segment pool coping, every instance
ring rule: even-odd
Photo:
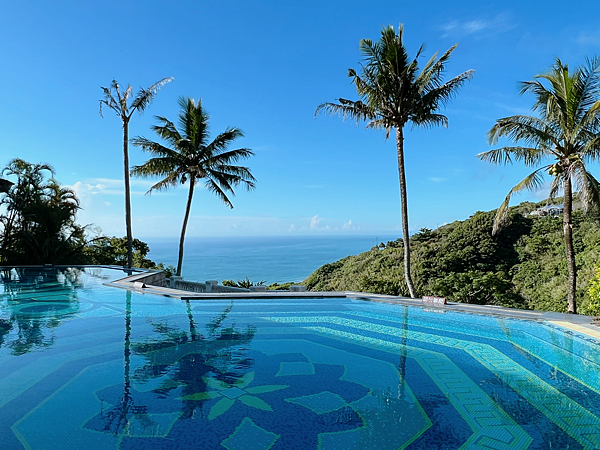
[[[301,292],[279,291],[207,293],[196,293],[165,287],[146,285],[142,283],[134,284],[137,279],[145,277],[143,273],[133,275],[110,282],[103,283],[103,285],[184,300],[211,300],[234,299],[242,300],[269,299],[324,298],[343,298],[409,306],[413,306],[440,311],[446,310],[474,314],[540,321],[544,321],[581,334],[600,340],[600,324],[593,323],[594,317],[590,316],[543,311],[527,310],[491,305],[481,305],[452,302],[448,302],[444,305],[433,305],[424,303],[422,299],[351,291],[307,291]]]

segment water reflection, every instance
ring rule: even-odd
[[[131,381],[131,351],[132,313],[132,295],[131,291],[126,291],[125,312],[125,316],[124,323],[125,327],[124,338],[124,349],[123,353],[124,359],[123,384],[122,391],[120,397],[116,403],[106,411],[103,410],[100,415],[103,422],[103,427],[102,431],[107,431],[116,434],[122,433],[129,421],[135,415],[145,415],[147,407],[137,404],[132,394]]]
[[[234,324],[225,327],[224,323],[232,309],[233,305],[227,307],[207,324],[205,334],[200,333],[193,317],[190,302],[186,301],[188,321],[188,332],[164,321],[149,321],[158,337],[132,344],[133,353],[144,357],[146,362],[135,370],[134,378],[139,382],[144,383],[154,379],[161,379],[161,384],[152,391],[162,397],[167,397],[172,391],[181,387],[178,393],[181,397],[195,395],[199,399],[182,402],[181,418],[192,418],[198,410],[202,416],[202,404],[210,398],[196,395],[208,391],[207,379],[217,380],[231,386],[244,375],[254,362],[245,356],[245,350],[255,335],[255,326],[249,325],[244,329],[237,329]]]
[[[3,269],[1,277],[3,285],[3,291],[0,295],[0,345],[11,349],[11,354],[19,356],[38,349],[50,347],[55,342],[54,329],[60,325],[64,319],[71,316],[79,311],[79,301],[76,290],[83,287],[81,279],[82,270],[72,268],[61,269],[53,268],[43,269],[37,268]]]
[[[128,291],[126,300],[123,385],[111,386],[97,392],[98,398],[109,407],[86,423],[86,427],[98,431],[131,436],[133,428],[152,434],[160,425],[155,423],[156,415],[177,412],[177,419],[191,419],[195,417],[203,417],[202,406],[211,396],[201,394],[209,392],[215,382],[231,386],[245,375],[254,362],[245,356],[247,346],[254,337],[255,327],[250,325],[242,329],[231,323],[225,325],[233,305],[228,307],[206,324],[204,333],[194,319],[190,303],[186,301],[187,317],[186,326],[181,326],[167,320],[147,319],[152,331],[151,336],[143,339],[132,339],[131,302],[131,292]],[[140,328],[146,328],[140,322]]]

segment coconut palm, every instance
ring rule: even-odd
[[[340,114],[344,119],[349,118],[367,122],[367,128],[384,129],[388,139],[392,129],[396,129],[396,141],[401,200],[402,231],[404,244],[404,271],[407,286],[411,297],[417,297],[410,272],[410,252],[407,199],[403,141],[404,143],[403,128],[409,122],[414,126],[430,127],[437,125],[447,126],[448,122],[447,118],[437,112],[439,107],[447,103],[456,93],[459,87],[473,75],[471,69],[443,83],[444,68],[456,46],[452,47],[436,60],[437,52],[419,72],[418,60],[424,49],[423,44],[412,61],[403,42],[403,26],[399,25],[397,34],[392,26],[384,27],[381,32],[381,39],[376,42],[366,39],[360,40],[360,50],[363,55],[363,63],[360,75],[353,69],[348,69],[348,75],[355,86],[360,99],[355,101],[340,98],[338,103],[322,103],[317,109],[316,114],[322,111],[329,114]]]
[[[509,212],[508,207],[512,195],[523,190],[537,191],[543,184],[543,173],[547,172],[552,178],[550,187],[549,198],[553,198],[562,190],[564,194],[563,224],[568,275],[567,299],[569,313],[576,313],[576,269],[572,230],[573,189],[578,190],[584,209],[600,204],[600,184],[586,168],[586,162],[600,160],[600,58],[595,58],[571,72],[558,58],[547,73],[535,76],[533,81],[522,82],[521,94],[532,93],[536,98],[532,111],[539,112],[539,117],[519,115],[499,119],[487,135],[490,145],[497,144],[500,137],[506,137],[516,142],[522,141],[525,146],[503,147],[478,154],[478,158],[496,164],[508,164],[518,160],[529,167],[536,167],[550,160],[548,164],[542,165],[513,187],[498,210],[495,219],[493,233],[496,233]]]
[[[181,275],[185,234],[189,217],[195,185],[203,179],[205,189],[212,192],[228,206],[234,208],[227,194],[235,195],[234,186],[243,185],[249,190],[254,189],[255,179],[247,167],[231,165],[241,159],[254,155],[251,150],[244,148],[228,151],[228,146],[235,140],[243,136],[242,131],[237,128],[228,128],[210,143],[208,134],[209,115],[203,107],[201,99],[196,103],[194,99],[180,97],[179,102],[180,109],[179,118],[179,130],[168,118],[157,116],[156,118],[161,124],[151,127],[170,147],[139,137],[132,139],[132,143],[155,156],[142,165],[133,167],[132,175],[144,177],[160,176],[164,178],[149,189],[148,194],[154,191],[158,191],[189,182],[189,193],[180,237],[178,263],[176,273],[177,277]]]
[[[128,140],[129,142],[128,131],[129,122],[135,111],[137,111],[141,114],[152,101],[158,90],[173,79],[172,76],[161,80],[147,88],[140,88],[137,95],[133,98],[133,90],[130,84],[122,91],[117,81],[113,79],[109,88],[101,87],[104,93],[104,97],[100,102],[100,114],[102,118],[103,106],[109,107],[122,119],[123,137],[124,178],[125,190],[126,227],[127,237],[127,262],[128,268],[131,268],[133,263],[132,244],[131,213],[129,171]]]

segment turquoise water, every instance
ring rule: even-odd
[[[101,286],[103,282],[124,276],[123,272],[101,269],[63,272],[52,270],[4,272],[4,292],[0,300],[0,436],[3,449],[227,449],[231,450],[296,449],[593,449],[600,448],[600,344],[594,340],[540,323],[432,309],[387,305],[360,300],[307,298],[262,300],[182,301]]]

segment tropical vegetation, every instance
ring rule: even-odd
[[[206,189],[216,195],[223,203],[233,209],[233,205],[229,197],[235,195],[234,188],[241,185],[250,190],[255,188],[255,180],[248,167],[233,165],[238,161],[252,156],[253,152],[246,148],[230,150],[229,146],[237,139],[244,136],[239,128],[228,128],[211,141],[209,137],[209,113],[203,108],[201,98],[196,103],[194,99],[181,97],[179,101],[179,131],[173,122],[164,117],[158,116],[156,118],[160,124],[152,127],[158,136],[165,141],[166,145],[140,137],[133,138],[131,143],[154,156],[142,165],[133,167],[131,173],[136,176],[147,177],[164,177],[149,189],[148,194],[189,182],[188,198],[180,238],[176,275],[180,276],[182,268],[185,234],[189,218],[195,185],[202,181]]]
[[[222,285],[225,286],[240,288],[248,289],[255,286],[264,286],[267,281],[263,281],[255,282],[251,281],[249,277],[244,278],[246,279],[241,279],[237,281],[231,279],[227,279],[222,281]]]
[[[83,251],[85,244],[85,227],[76,224],[75,216],[80,204],[73,190],[62,186],[54,177],[54,169],[49,164],[32,164],[16,157],[9,162],[1,173],[16,180],[0,198],[2,231],[0,235],[0,265],[41,264],[82,263],[84,258]]]
[[[74,191],[61,185],[54,177],[55,173],[53,167],[47,164],[33,164],[15,157],[2,171],[3,175],[15,180],[0,197],[0,264],[5,266],[54,264],[61,265],[76,265],[83,264],[128,266],[127,237],[111,237],[100,234],[90,225],[81,225],[76,222],[76,215],[80,203]],[[134,267],[164,270],[167,274],[176,270],[171,266],[165,266],[161,263],[157,264],[146,257],[150,250],[148,244],[138,239],[133,239],[132,244],[133,252],[132,259]]]
[[[586,313],[591,315],[600,316],[600,267],[596,269],[594,277],[589,281],[587,293],[589,297],[589,300],[587,308]]]
[[[122,91],[117,81],[113,79],[109,88],[101,87],[104,94],[104,98],[100,100],[100,114],[103,118],[103,106],[110,108],[119,116],[122,122],[123,136],[124,185],[125,191],[126,226],[127,240],[127,268],[133,267],[133,249],[132,251],[133,240],[132,236],[130,190],[129,169],[130,169],[128,148],[129,138],[129,123],[133,115],[136,111],[141,114],[149,105],[153,100],[158,90],[174,78],[168,77],[161,80],[146,88],[140,88],[135,98],[133,95],[133,90],[130,84]]]
[[[488,135],[490,144],[495,144],[504,136],[516,142],[522,142],[524,146],[506,146],[478,154],[480,159],[496,164],[509,164],[515,161],[521,162],[527,167],[538,167],[512,189],[497,212],[494,222],[493,232],[497,233],[508,212],[507,208],[512,195],[523,190],[539,190],[543,185],[543,173],[547,172],[552,178],[549,195],[552,199],[560,190],[564,192],[563,224],[566,260],[568,269],[567,293],[568,313],[577,313],[576,291],[577,287],[576,251],[573,240],[573,193],[575,189],[579,192],[584,210],[600,204],[600,184],[587,169],[586,164],[600,159],[600,58],[596,58],[570,72],[568,66],[558,58],[549,72],[535,76],[535,80],[522,83],[521,94],[532,92],[535,96],[534,111],[539,113],[539,117],[519,115],[499,119]]]
[[[424,295],[444,296],[450,301],[551,311],[567,312],[567,288],[565,280],[569,271],[564,257],[565,249],[562,217],[558,215],[537,216],[529,214],[546,204],[525,202],[515,207],[509,207],[501,233],[491,234],[497,211],[478,212],[465,221],[456,221],[433,230],[423,229],[412,236],[414,265],[414,278],[417,289]],[[403,240],[398,239],[361,254],[347,257],[319,268],[303,282],[310,291],[353,291],[408,296],[408,287],[400,280],[403,274]],[[596,274],[595,282],[600,285],[596,267],[600,258],[600,214],[596,208],[585,215],[577,194],[572,219],[574,225],[573,240],[579,272],[576,294],[580,313],[594,314],[599,303],[598,293],[589,282]],[[563,198],[555,198],[551,203],[560,204]]]
[[[387,139],[395,128],[401,203],[402,233],[404,240],[404,275],[410,296],[414,298],[418,295],[411,277],[410,260],[410,248],[406,181],[404,155],[404,126],[409,123],[414,126],[429,127],[440,125],[448,126],[448,118],[438,112],[439,108],[447,103],[464,83],[472,77],[473,71],[469,70],[444,83],[443,78],[446,64],[457,45],[453,46],[438,59],[436,52],[420,71],[418,60],[424,49],[424,45],[419,49],[414,59],[410,59],[403,41],[403,26],[399,25],[397,33],[392,26],[383,27],[381,38],[377,43],[367,39],[360,40],[360,50],[363,55],[363,62],[360,73],[353,69],[347,70],[360,98],[355,101],[340,98],[337,103],[324,103],[318,106],[316,113],[322,112],[341,115],[343,119],[350,118],[356,120],[357,124],[363,121],[367,122],[366,128],[385,129]]]

